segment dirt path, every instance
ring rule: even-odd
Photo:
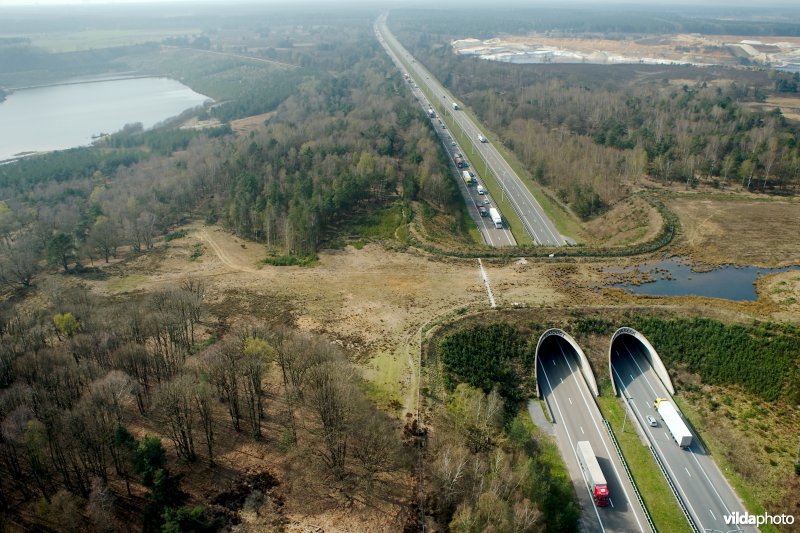
[[[233,259],[220,245],[215,238],[211,236],[205,227],[204,227],[199,230],[200,236],[209,246],[220,260],[221,261],[232,270],[240,272],[258,273],[258,270],[242,262],[241,258]]]

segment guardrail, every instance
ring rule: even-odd
[[[633,478],[615,435],[610,425],[605,418],[601,418],[605,426],[611,439],[618,456],[633,489],[635,495],[640,505],[643,510],[648,523],[651,529],[655,533],[658,531],[636,485]]]
[[[692,530],[696,533],[700,533],[701,530],[696,526],[695,522],[683,500],[680,496],[674,483],[671,477],[669,476],[664,464],[652,446],[648,444],[649,449],[672,491]]]

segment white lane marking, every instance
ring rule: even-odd
[[[593,503],[592,507],[593,507],[602,531],[605,532],[605,530],[596,505],[594,505],[594,500],[592,492],[589,488],[588,484],[583,473],[583,469],[580,466],[580,461],[578,458],[576,448],[569,433],[567,426],[564,423],[564,430],[566,434],[580,471],[581,471],[581,475],[584,479],[584,484],[589,494],[590,499]],[[543,364],[540,359],[539,363],[555,404],[561,420],[566,420],[561,410],[555,394],[546,372]]]
[[[709,486],[717,497],[720,502],[727,513],[730,514],[730,511],[719,493],[702,466],[697,459],[692,449],[693,444],[688,450],[707,482]],[[653,392],[657,395],[645,373],[641,368],[630,350],[624,342],[622,343],[630,355],[630,359],[634,362],[644,377],[645,381]]]
[[[491,308],[495,308],[496,304],[489,282],[488,276],[480,258],[478,258],[478,262],[480,269],[481,274],[488,296],[491,306]]]
[[[714,520],[716,521],[717,519],[712,510],[710,508],[709,511]]]
[[[633,378],[632,374],[629,374],[629,375],[631,379],[631,381],[634,381],[634,376]]]
[[[699,516],[693,508],[691,503],[688,499],[686,491],[683,488],[661,449],[654,434],[649,426],[643,425],[645,431],[652,436],[651,441],[664,459],[663,462],[669,472],[671,477],[681,492],[684,496],[684,501],[689,508],[693,516],[697,519],[701,526]],[[612,364],[612,370],[617,376],[619,380],[623,395],[626,396],[626,388],[624,382],[619,375]],[[638,416],[639,420],[645,418],[636,405],[631,405]],[[665,431],[665,435],[668,441],[671,437]]]
[[[705,478],[708,484],[712,489],[715,494],[721,503],[727,514],[731,514],[730,510],[727,506],[719,493],[705,471],[702,466],[697,459],[694,452],[690,446],[688,450],[694,460]]]
[[[689,472],[688,468],[684,467],[686,471],[688,476],[691,477],[692,477],[690,472]]]
[[[585,432],[582,426],[579,426],[580,429],[582,434],[585,434]]]
[[[612,508],[614,508],[614,506],[613,502],[611,498],[609,498],[609,502]]]
[[[627,502],[631,505],[631,509],[639,527],[640,531],[645,531],[637,513],[634,509],[632,501],[625,487],[624,481],[614,464],[613,457],[600,430],[600,428],[594,416],[594,412],[591,407],[584,394],[582,388],[581,383],[576,376],[563,350],[563,346],[559,342],[559,348],[561,352],[562,356],[570,370],[570,375],[574,377],[576,381],[578,389],[589,413],[598,435],[609,459],[614,472],[618,478]],[[595,403],[595,410],[598,409]],[[586,386],[584,381],[583,386]]]
[[[556,362],[554,358],[552,361],[553,362],[553,366],[556,366]]]
[[[659,398],[658,394],[653,387],[647,377],[647,376],[638,363],[635,359],[633,354],[623,341],[622,344],[625,348],[629,355],[631,361],[636,365],[648,386],[653,393],[656,398]]]
[[[574,405],[573,404],[571,397],[568,397],[568,398],[570,405]]]

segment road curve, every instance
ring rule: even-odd
[[[551,246],[561,246],[566,244],[565,239],[561,236],[553,223],[547,216],[541,206],[516,173],[491,143],[478,141],[481,130],[465,112],[454,111],[450,114],[470,140],[469,155],[481,157],[496,177],[502,189],[511,202],[527,231],[537,244]],[[454,100],[452,96],[427,69],[414,59],[389,30],[386,24],[387,14],[383,13],[377,20],[375,26],[378,33],[394,50],[405,58],[409,67],[409,74],[418,85],[427,87],[430,93],[441,97],[447,110]]]

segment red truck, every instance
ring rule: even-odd
[[[581,468],[584,473],[588,486],[595,502],[598,507],[604,507],[608,505],[610,496],[606,481],[589,441],[579,441],[577,444],[577,454]]]

